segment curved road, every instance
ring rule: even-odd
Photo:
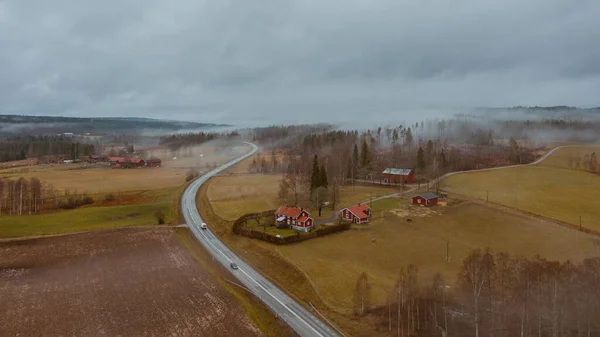
[[[437,182],[445,179],[451,176],[458,174],[477,172],[497,170],[516,167],[525,166],[532,166],[537,165],[540,163],[557,150],[562,148],[576,146],[578,145],[565,145],[563,146],[559,146],[554,148],[547,152],[542,156],[533,162],[524,164],[518,164],[505,166],[501,166],[481,169],[469,170],[450,172],[445,174],[438,178],[433,180],[428,183],[429,187],[430,187]]]
[[[258,149],[256,145],[245,142],[253,149],[244,155],[208,172],[191,183],[184,192],[182,197],[181,206],[185,221],[196,238],[214,257],[218,261],[231,271],[238,280],[301,336],[329,337],[340,336],[333,328],[318,319],[278,288],[261,275],[231,251],[208,229],[201,230],[200,226],[203,222],[196,207],[196,196],[201,185],[218,173],[253,155]],[[238,266],[237,270],[230,269],[230,263],[235,262]]]

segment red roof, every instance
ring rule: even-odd
[[[125,162],[126,160],[126,158],[122,157],[109,157],[109,162],[117,162],[117,161],[121,163]]]
[[[306,222],[307,219],[308,221],[309,217],[305,216],[301,216],[303,217],[300,217],[296,220],[299,222]]]
[[[279,215],[283,215],[287,217],[295,218],[299,217],[303,210],[303,209],[296,207],[279,207],[275,213],[275,214]],[[309,214],[306,210],[305,213]]]
[[[369,212],[369,206],[365,204],[360,204],[358,205],[352,206],[347,208],[347,210],[356,216],[360,218],[363,218],[368,216]]]
[[[139,158],[131,158],[128,160],[132,163],[137,164],[141,162],[143,162],[143,160]]]

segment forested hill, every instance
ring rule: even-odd
[[[214,127],[229,126],[222,124],[217,124],[177,121],[153,119],[149,118],[106,118],[108,117],[94,118],[64,117],[51,116],[0,115],[0,134],[5,135],[24,134],[75,133],[75,134],[88,133],[98,135],[120,133],[127,133],[143,131],[170,132],[185,130],[190,130],[205,129]]]

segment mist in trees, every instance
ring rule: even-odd
[[[19,160],[30,158],[41,158],[45,156],[63,156],[70,159],[77,159],[83,156],[87,156],[93,154],[95,150],[94,144],[89,144],[76,141],[70,137],[60,136],[13,136],[0,138],[0,162]]]

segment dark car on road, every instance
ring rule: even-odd
[[[231,262],[230,265],[231,268],[234,269],[238,269],[238,266],[235,262]]]

